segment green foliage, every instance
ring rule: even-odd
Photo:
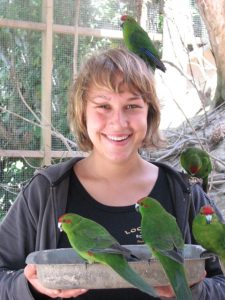
[[[22,187],[33,174],[35,169],[40,166],[40,161],[32,159],[29,159],[29,163],[23,159],[13,158],[1,158],[0,161],[0,221],[4,217],[5,213],[10,207],[14,201],[17,194],[18,194]]]
[[[23,20],[37,22],[41,22],[41,18],[42,0],[0,0],[0,17],[17,20]]]
[[[0,62],[0,70],[1,84],[0,95],[1,101],[0,105],[8,110],[34,122],[34,117],[27,109],[22,101],[18,91],[20,91],[22,96],[31,108],[37,113],[40,109],[40,102],[41,96],[40,92],[41,86],[41,53],[40,49],[41,41],[41,33],[29,31],[0,28],[0,51],[2,59]],[[31,138],[33,127],[26,122],[9,113],[1,113],[0,124],[5,133],[1,142],[1,149],[38,149],[40,145],[40,136],[35,138]]]

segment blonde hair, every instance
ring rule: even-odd
[[[76,139],[78,147],[83,151],[88,151],[92,150],[93,146],[87,132],[86,123],[86,111],[87,95],[90,87],[103,88],[103,87],[113,91],[118,92],[119,87],[116,78],[119,74],[123,77],[123,82],[130,91],[138,91],[141,95],[143,99],[148,105],[147,128],[147,132],[142,144],[142,148],[155,147],[160,147],[162,140],[159,133],[160,113],[159,101],[158,100],[155,89],[154,76],[151,70],[147,67],[145,62],[136,55],[124,49],[114,48],[115,49],[110,49],[91,56],[82,66],[76,79],[71,88],[68,106],[68,119],[70,128]]]

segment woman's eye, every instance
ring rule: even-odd
[[[127,109],[132,109],[139,108],[139,106],[134,104],[129,104],[128,106],[127,104]]]
[[[97,108],[109,110],[107,109],[110,109],[110,106],[106,104],[100,104],[102,105],[97,105]]]

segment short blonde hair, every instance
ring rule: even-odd
[[[92,151],[93,145],[88,135],[86,125],[86,111],[87,95],[90,87],[103,88],[118,92],[118,86],[116,78],[118,75],[122,75],[123,82],[130,91],[138,91],[141,95],[144,101],[148,104],[147,127],[147,132],[142,144],[142,148],[159,147],[162,141],[159,133],[160,115],[160,108],[155,89],[154,76],[151,70],[147,67],[145,62],[136,55],[125,49],[118,48],[114,48],[92,55],[82,66],[76,79],[71,87],[68,105],[68,119],[70,128],[76,139],[78,147],[83,151]]]

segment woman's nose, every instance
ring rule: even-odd
[[[120,110],[115,110],[117,111],[113,111],[111,117],[110,123],[114,125],[115,126],[126,127],[128,123],[128,119],[126,113],[124,111]]]

